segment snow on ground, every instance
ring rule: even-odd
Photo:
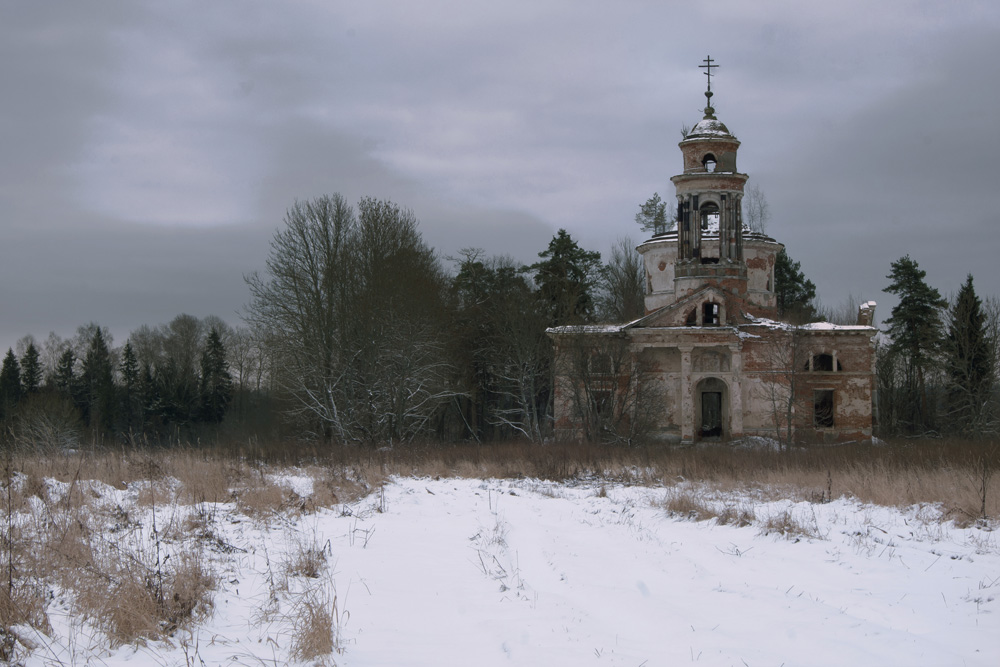
[[[720,501],[753,508],[757,523],[742,528],[671,518],[659,505],[666,490],[624,487],[571,486],[526,480],[398,479],[358,503],[303,516],[257,521],[238,515],[230,504],[210,508],[220,548],[209,551],[222,582],[215,595],[213,616],[191,631],[178,633],[170,642],[111,650],[98,648],[101,639],[51,610],[56,637],[26,662],[31,665],[87,663],[105,665],[286,665],[296,626],[291,610],[300,591],[320,585],[337,607],[341,650],[328,661],[345,667],[475,665],[601,666],[710,665],[997,665],[1000,658],[1000,553],[996,533],[938,522],[935,508],[887,509],[841,499],[825,504],[771,502],[738,495]],[[282,575],[284,563],[310,548],[326,554],[330,566],[325,579],[309,580]],[[814,537],[762,534],[761,523],[788,514]]]

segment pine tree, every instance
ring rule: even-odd
[[[21,369],[22,383],[25,395],[36,393],[40,388],[42,380],[42,371],[39,352],[33,342],[28,344],[21,361]]]
[[[9,418],[23,394],[20,367],[12,349],[9,348],[0,368],[0,421]]]
[[[997,360],[993,356],[994,347],[986,327],[986,317],[973,285],[973,276],[969,274],[948,314],[948,331],[945,349],[945,367],[949,383],[948,395],[950,416],[957,430],[969,434],[983,432],[989,421],[989,407]]]
[[[534,279],[539,288],[541,298],[549,305],[551,322],[555,325],[591,321],[594,304],[593,292],[601,269],[600,252],[583,250],[564,229],[560,229],[550,242],[546,250],[538,254],[543,260],[528,267],[536,273]]]
[[[232,397],[232,381],[225,355],[225,349],[217,330],[213,328],[209,334],[201,360],[200,399],[200,416],[203,421],[210,423],[221,423]]]
[[[654,193],[654,195],[641,205],[639,212],[635,215],[635,220],[642,230],[656,234],[661,234],[674,228],[676,224],[676,220],[672,213],[668,219],[667,210],[667,203],[661,199],[658,193]]]
[[[776,257],[774,272],[774,291],[776,296],[778,317],[800,323],[811,321],[815,316],[815,309],[812,302],[815,297],[815,286],[811,280],[806,279],[800,267],[800,262],[792,261],[783,247]]]
[[[941,311],[947,304],[936,288],[930,287],[925,281],[926,273],[907,255],[892,263],[890,274],[886,277],[893,282],[883,291],[899,296],[899,303],[892,309],[891,316],[886,321],[891,342],[891,352],[901,356],[906,388],[909,394],[903,406],[906,411],[903,422],[909,422],[909,428],[916,432],[934,428],[935,420],[926,388],[926,376],[935,363],[943,342]]]

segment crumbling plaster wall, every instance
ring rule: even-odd
[[[875,330],[826,331],[793,335],[786,331],[774,330],[769,333],[761,327],[752,327],[755,337],[746,339],[743,347],[744,375],[745,432],[775,436],[775,397],[780,404],[778,422],[784,423],[784,400],[791,386],[795,391],[793,423],[797,439],[805,441],[838,441],[870,438],[872,433],[872,407],[873,377],[871,373],[872,346],[870,339]],[[816,390],[834,390],[834,427],[815,429],[813,403]],[[841,370],[827,371],[808,371],[809,357],[820,354],[833,354]]]

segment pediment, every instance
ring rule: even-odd
[[[694,309],[700,308],[705,302],[712,302],[723,305],[724,309],[729,312],[731,318],[739,309],[734,309],[729,306],[731,300],[725,291],[715,286],[706,286],[672,304],[663,307],[629,324],[626,328],[648,328],[689,326],[688,319]],[[725,324],[734,324],[731,319]]]

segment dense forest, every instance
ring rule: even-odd
[[[354,207],[337,194],[294,204],[273,237],[265,271],[245,276],[249,294],[239,327],[217,318],[178,314],[170,323],[138,326],[119,346],[99,323],[85,324],[66,340],[51,332],[43,342],[28,334],[5,354],[0,371],[0,435],[6,445],[73,447],[85,442],[163,444],[255,438],[284,442],[309,441],[382,447],[419,439],[443,441],[543,440],[550,435],[552,349],[545,330],[554,325],[629,321],[643,314],[644,271],[631,239],[621,238],[603,262],[599,252],[582,248],[565,230],[559,230],[530,266],[472,248],[444,261],[422,239],[415,214],[389,201],[364,198]],[[877,428],[880,435],[995,434],[998,428],[998,305],[996,299],[979,299],[971,275],[950,300],[928,285],[916,262],[907,256],[891,264],[885,290],[900,299],[877,340]],[[780,318],[797,324],[821,319],[852,324],[857,310],[853,299],[832,310],[816,304],[815,287],[783,249],[775,270]],[[635,219],[644,229],[666,225],[658,195],[642,206]]]

